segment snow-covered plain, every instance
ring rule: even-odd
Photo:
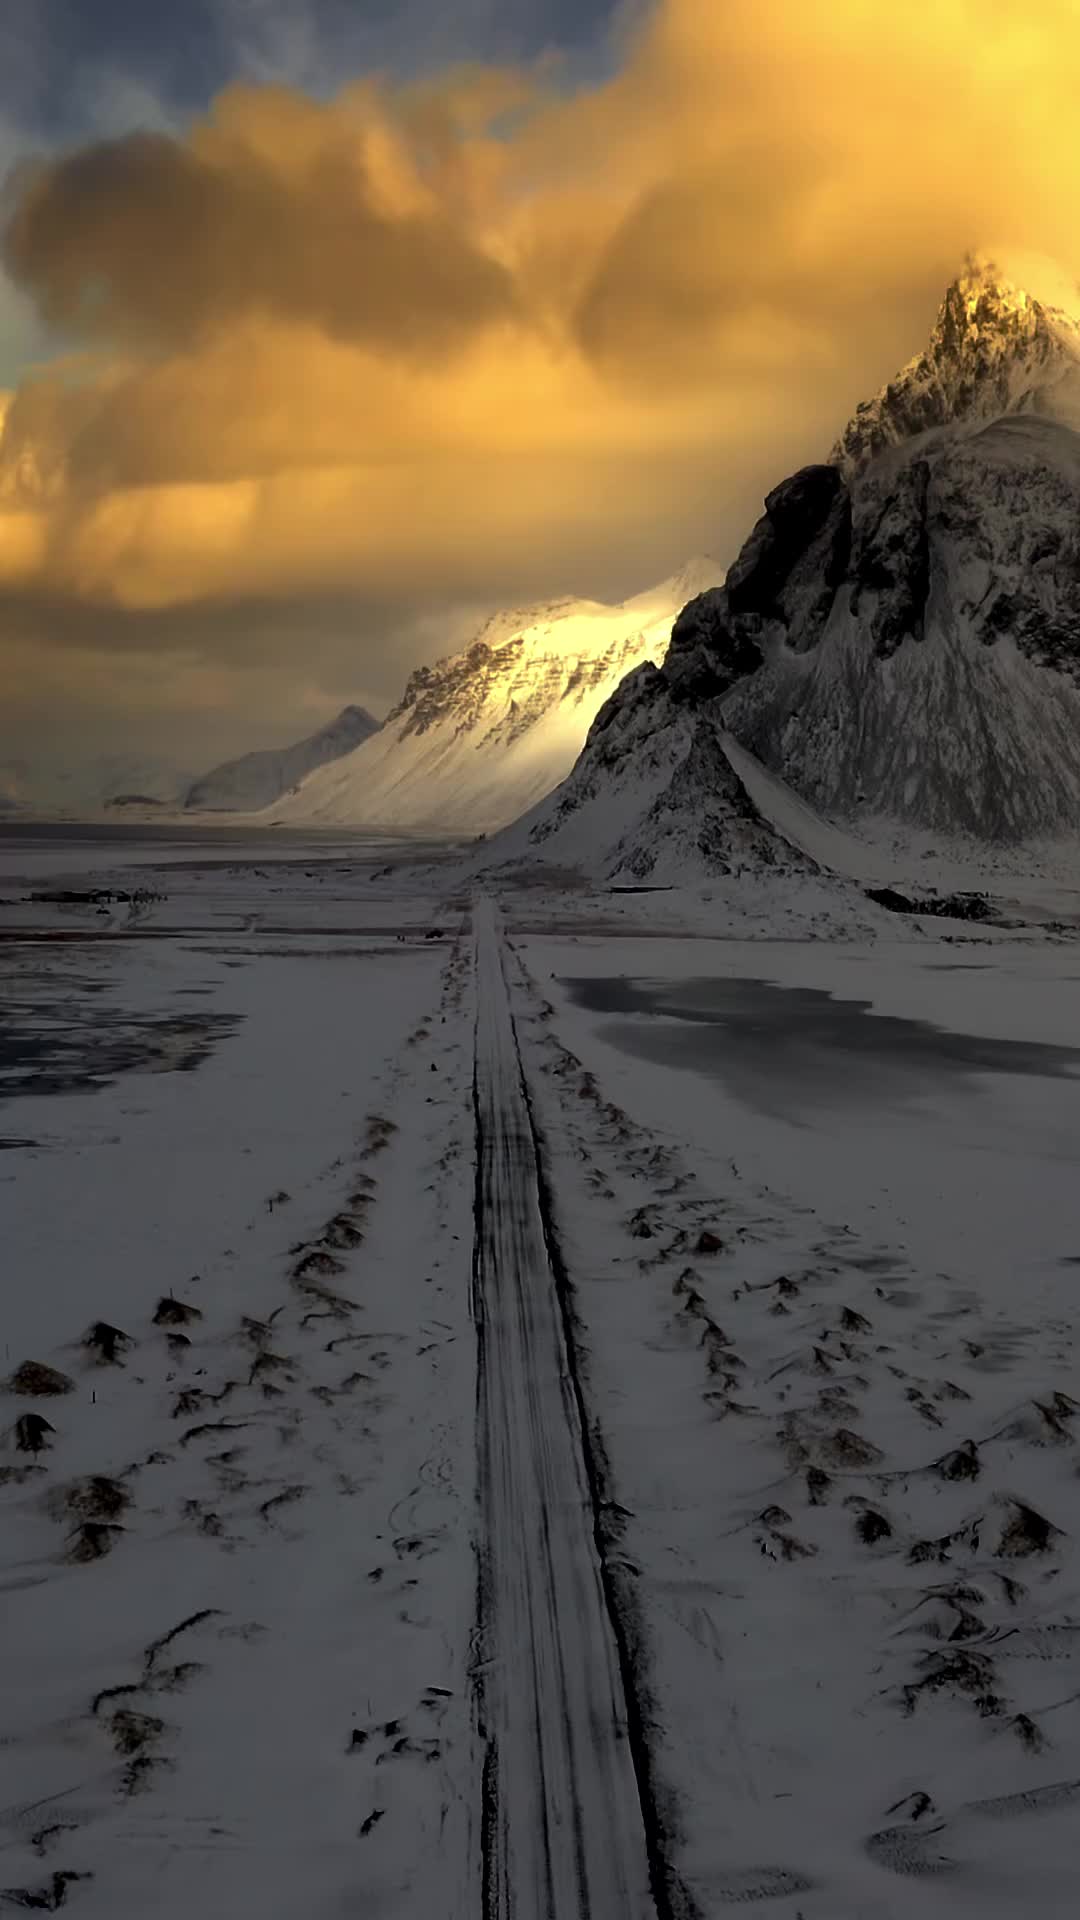
[[[291,869],[290,914],[262,884],[273,932],[247,938],[266,849],[226,879],[217,868],[141,876],[169,896],[120,936],[69,904],[35,909],[48,938],[3,941],[3,1369],[9,1381],[27,1359],[56,1368],[71,1385],[53,1396],[3,1392],[2,1673],[6,1736],[0,1756],[0,1885],[14,1905],[62,1893],[87,1916],[264,1914],[429,1913],[435,1883],[443,1912],[467,1914],[470,1718],[466,1671],[476,1581],[471,1548],[473,1359],[469,1336],[471,987],[461,913],[433,917],[442,932],[429,942],[408,903],[355,932],[354,870]],[[83,846],[66,878],[87,886]],[[35,1434],[16,1422],[41,1414],[53,1430]]]
[[[979,1920],[1076,1910],[1080,1879],[1072,1837],[1079,1798],[1077,1479],[1080,1070],[1076,894],[1010,927],[891,915],[825,876],[749,874],[653,893],[502,885],[496,917],[430,849],[239,835],[0,839],[0,1202],[5,1260],[2,1301],[0,1910],[65,1905],[88,1920],[374,1915],[475,1920],[491,1893],[487,1700],[514,1736],[515,1680],[537,1649],[502,1643],[477,1591],[499,1428],[477,1449],[478,1355],[497,1351],[498,1276],[475,1249],[518,1259],[514,1212],[489,1244],[477,1146],[491,1157],[499,1078],[475,1087],[478,929],[488,1057],[520,1058],[528,1117],[510,1107],[491,1178],[539,1182],[528,1260],[553,1262],[588,1469],[590,1528],[615,1639],[654,1902],[660,1920],[709,1920],[746,1901],[786,1920]],[[57,1370],[67,1391],[27,1394],[26,1361]],[[528,1622],[510,1548],[498,1578]]]
[[[751,1899],[808,1919],[1070,1912],[1079,1893],[1070,1838],[1080,1797],[1080,1708],[1072,1666],[1080,1593],[1075,1538],[1078,1220],[1075,1175],[1080,1103],[1080,1044],[1075,949],[801,945],[674,939],[550,938],[519,940],[521,1008],[599,1426],[605,1436],[627,1580],[651,1657],[660,1777],[680,1815],[684,1877],[703,1914]]]

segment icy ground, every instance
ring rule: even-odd
[[[709,1920],[747,1902],[782,1920],[942,1920],[1072,1914],[1080,1901],[1080,1554],[1077,1550],[1080,1041],[1077,895],[1007,927],[892,915],[789,879],[636,895],[507,888],[496,903],[456,891],[455,870],[331,840],[112,837],[0,841],[0,1359],[0,1911],[65,1907],[87,1920],[377,1917],[459,1920],[532,1912]]]

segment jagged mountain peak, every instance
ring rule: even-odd
[[[811,806],[832,817],[872,816],[1003,843],[1075,832],[1080,816],[1080,433],[1035,409],[1011,412],[982,423],[959,422],[887,450],[848,477],[834,466],[807,467],[773,489],[723,588],[703,594],[677,620],[660,681],[661,692],[692,714],[719,714],[727,731]]]
[[[561,788],[491,845],[489,859],[574,866],[621,881],[738,873],[805,874],[797,841],[755,802],[746,766],[782,784],[784,819],[806,804],[824,817],[884,821],[1004,843],[1074,832],[1080,817],[1080,437],[1067,416],[1071,389],[1080,389],[1080,320],[983,259],[972,259],[945,295],[929,345],[853,420],[828,463],[805,467],[775,486],[724,582],[705,582],[679,613],[663,663],[631,674],[597,715],[579,760]]]
[[[1037,298],[988,255],[972,254],[945,293],[929,341],[873,399],[861,404],[831,451],[830,461],[850,478],[883,451],[936,428],[959,423],[977,426],[1007,413],[1042,412],[1072,425],[1080,424],[1080,318],[1049,299]],[[1080,312],[1080,288],[1075,301]]]
[[[1072,318],[1059,298],[1050,296],[1047,285],[1030,281],[1005,259],[977,250],[967,253],[962,268],[943,298],[939,319],[948,307],[962,303],[970,325],[985,327],[1000,324],[1001,317],[1013,313],[1059,315],[1075,331],[1080,331],[1080,320]],[[1075,288],[1075,297],[1080,301],[1080,288]]]

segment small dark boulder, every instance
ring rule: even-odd
[[[80,1881],[93,1879],[93,1875],[86,1872],[58,1871],[53,1873],[49,1882],[36,1888],[5,1889],[0,1894],[0,1903],[25,1910],[56,1912],[67,1904],[68,1887]]]
[[[180,1301],[169,1295],[161,1298],[153,1317],[154,1325],[166,1327],[182,1327],[202,1318],[201,1309]]]
[[[37,1453],[48,1448],[51,1443],[48,1437],[55,1433],[55,1429],[43,1416],[36,1414],[25,1414],[20,1416],[15,1425],[16,1446],[19,1451]]]
[[[96,1355],[101,1364],[122,1365],[124,1357],[135,1344],[131,1336],[104,1321],[97,1321],[91,1325],[84,1337],[83,1346]]]
[[[67,1375],[43,1363],[28,1360],[21,1363],[5,1384],[10,1392],[30,1397],[60,1396],[74,1391],[74,1381]]]
[[[76,1564],[87,1564],[105,1557],[109,1554],[123,1531],[121,1527],[89,1520],[77,1527],[69,1539],[66,1556],[69,1561]]]

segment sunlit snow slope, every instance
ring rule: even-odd
[[[465,650],[412,674],[402,699],[379,732],[344,758],[313,773],[273,811],[281,823],[353,824],[376,828],[474,834],[491,832],[526,811],[561,781],[574,764],[593,718],[629,671],[665,655],[674,618],[686,601],[722,581],[722,569],[713,560],[697,559],[661,585],[616,606],[569,600],[493,616]]]

